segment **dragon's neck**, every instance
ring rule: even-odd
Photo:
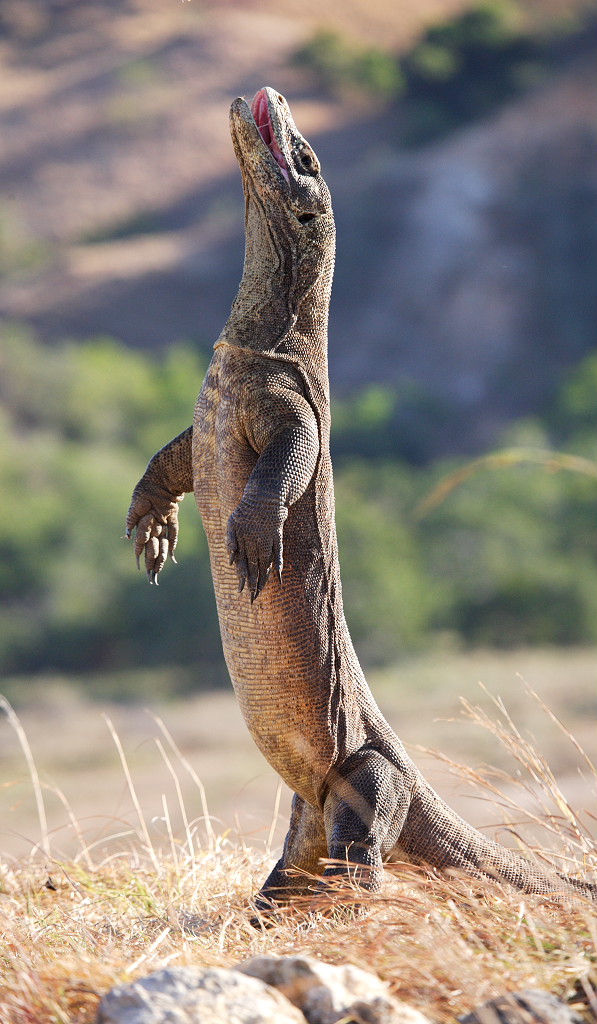
[[[245,257],[242,280],[225,329],[227,342],[261,351],[285,351],[291,355],[294,348],[303,349],[305,337],[311,345],[321,350],[321,359],[326,361],[328,315],[334,264],[334,246],[332,238],[325,252],[309,246],[303,238],[298,243],[296,234],[288,229],[283,216],[269,221],[261,204],[251,198],[247,201]]]

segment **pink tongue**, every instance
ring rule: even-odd
[[[287,181],[289,180],[288,167],[285,159],[279,147],[272,128],[266,92],[263,88],[256,95],[253,101],[252,108],[252,113],[260,133],[261,137],[281,169]]]

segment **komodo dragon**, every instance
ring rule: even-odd
[[[335,528],[333,483],[329,449],[330,420],[327,357],[327,323],[335,253],[335,229],[330,196],[315,153],[296,128],[287,101],[272,88],[262,88],[249,106],[241,97],[232,102],[229,124],[245,193],[246,252],[242,279],[228,320],[217,342],[196,406],[194,424],[154,455],[135,489],[126,522],[129,538],[136,527],[135,552],[143,555],[150,582],[154,582],[177,543],[177,507],[185,492],[194,491],[207,536],[224,652],[229,672],[250,732],[262,753],[294,792],[290,823],[282,854],[256,899],[261,911],[314,890],[307,874],[321,876],[320,887],[340,873],[367,890],[379,889],[385,860],[407,860],[501,879],[527,891],[548,892],[568,885],[486,838],[457,816],[429,786],[379,711],[360,668],[344,618]],[[571,879],[569,885],[597,895],[597,886]]]

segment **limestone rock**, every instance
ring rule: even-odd
[[[115,987],[102,998],[95,1024],[271,1024],[305,1024],[305,1017],[281,993],[255,978],[220,968],[190,968],[180,967],[158,971],[143,979]]]
[[[569,1006],[547,991],[539,990],[524,990],[518,993],[507,994],[487,1002],[469,1014],[458,1018],[461,1024],[582,1024],[582,1018]]]
[[[282,957],[259,956],[237,966],[236,970],[256,978],[277,989],[304,1014],[309,1024],[335,1024],[339,1021],[357,1021],[361,1024],[429,1024],[428,1019],[415,1009],[389,995],[386,984],[376,976],[352,965],[333,966],[306,956]]]

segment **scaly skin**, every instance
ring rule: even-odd
[[[243,277],[228,320],[218,341],[197,403],[193,425],[154,456],[134,492],[127,519],[127,536],[136,528],[135,553],[142,556],[152,583],[176,548],[178,502],[193,489],[206,531],[225,658],[240,705],[256,744],[295,794],[283,855],[262,888],[256,904],[262,911],[306,892],[310,884],[300,872],[330,877],[343,873],[364,888],[378,889],[386,860],[407,860],[498,878],[527,891],[546,892],[576,888],[595,896],[595,885],[546,874],[477,832],[448,808],[426,782],[378,710],[360,668],[344,619],[335,529],[333,484],[329,448],[329,391],[327,365],[327,321],[335,251],[335,231],[330,196],[314,153],[297,130],[285,99],[269,87],[257,93],[251,108],[240,98],[231,105],[231,133],[242,176],[246,203],[246,249]],[[321,869],[324,857],[338,862]]]

